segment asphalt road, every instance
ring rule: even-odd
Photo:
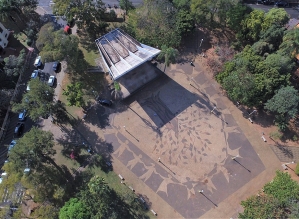
[[[38,9],[42,11],[43,14],[52,14],[53,12],[51,5],[54,5],[53,0],[39,0],[38,7]],[[106,7],[109,3],[112,7],[115,3],[115,5],[119,6],[119,0],[102,0],[106,5]],[[143,0],[129,0],[134,4],[132,5],[137,6],[143,3]]]
[[[266,12],[268,12],[271,8],[275,7],[273,5],[269,5],[257,4],[247,4],[251,7],[255,9],[260,9]],[[290,18],[294,18],[298,19],[299,17],[299,13],[298,11],[293,9],[294,8],[284,8],[286,11],[290,16]]]
[[[102,0],[103,2],[103,3],[112,5],[113,6],[115,4],[119,6],[119,0]],[[143,3],[143,0],[130,0],[130,2],[132,2],[134,6],[137,6]]]

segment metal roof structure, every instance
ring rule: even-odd
[[[119,28],[114,30],[95,40],[97,46],[105,64],[114,80],[116,80],[119,78],[147,61],[151,60],[152,58],[160,53],[160,50],[146,45],[139,42]]]

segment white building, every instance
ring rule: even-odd
[[[8,30],[3,26],[1,22],[0,23],[0,47],[5,48],[8,44],[8,42],[9,32],[10,34],[9,30]]]

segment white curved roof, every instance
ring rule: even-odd
[[[95,40],[97,46],[106,66],[109,70],[114,80],[119,78],[138,66],[151,59],[160,53],[160,50],[143,44],[139,42],[119,28],[114,30]]]

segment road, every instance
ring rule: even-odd
[[[54,4],[53,0],[39,0],[38,7],[37,5],[37,10],[39,10],[39,13],[42,14],[52,14],[53,12],[51,5],[52,5]],[[119,6],[119,0],[102,0],[105,5],[110,4],[112,7],[115,3],[115,5]],[[133,4],[135,6],[141,5],[143,2],[143,0],[130,0]]]
[[[251,7],[255,9],[260,9],[266,12],[268,12],[271,8],[275,7],[273,5],[269,5],[257,4],[247,4]],[[286,11],[290,16],[290,18],[294,18],[298,19],[299,17],[299,13],[298,11],[293,9],[294,8],[284,8]]]

